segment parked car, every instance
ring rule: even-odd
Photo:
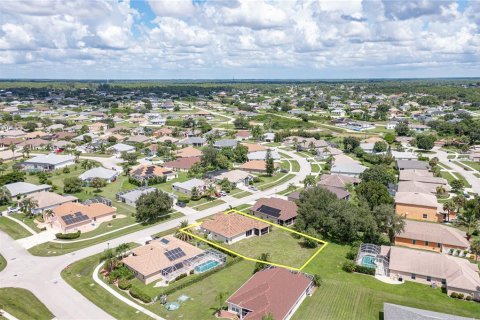
[[[186,203],[182,202],[177,202],[176,205],[183,208],[186,207]]]
[[[10,213],[15,213],[19,211],[21,209],[18,207],[8,207],[7,212]]]
[[[222,191],[218,194],[222,197],[227,196],[227,193],[223,191]]]
[[[249,186],[249,189],[253,191],[258,191],[258,189],[254,186]]]

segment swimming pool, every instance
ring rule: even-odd
[[[375,257],[374,256],[366,255],[362,258],[362,265],[368,267],[372,268],[376,268],[375,259]]]
[[[210,260],[206,262],[201,264],[196,267],[195,268],[196,273],[202,273],[214,268],[221,264],[220,263],[220,262],[212,260]]]

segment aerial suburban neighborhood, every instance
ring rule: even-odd
[[[0,2],[0,320],[148,320],[451,320],[480,319],[480,1],[352,0],[339,1],[301,0],[85,0],[4,0]]]

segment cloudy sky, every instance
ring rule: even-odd
[[[218,78],[223,79],[311,78],[440,77],[480,76],[480,1],[378,0],[333,1],[325,0],[154,0],[150,1],[62,0],[0,0],[0,78],[4,78],[163,79],[189,78],[194,79]]]

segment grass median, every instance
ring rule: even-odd
[[[0,288],[0,309],[3,309],[18,319],[36,319],[41,320],[54,318],[54,316],[40,300],[28,290],[17,288]]]
[[[4,231],[6,233],[12,238],[16,240],[19,239],[27,237],[32,235],[32,234],[18,223],[9,219],[5,217],[0,217],[0,230]]]

